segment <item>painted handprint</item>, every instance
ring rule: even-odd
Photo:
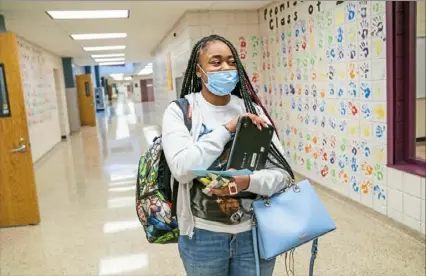
[[[314,83],[311,87],[312,95],[314,97],[318,96],[317,95],[317,87]]]
[[[359,26],[360,26],[359,35],[360,35],[363,40],[364,38],[364,40],[368,38],[369,30],[369,22],[365,19],[364,19],[360,21]]]
[[[363,115],[364,119],[371,119],[372,117],[372,112],[370,106],[367,104],[363,104],[361,107],[361,114]]]
[[[335,118],[329,118],[329,125],[332,129],[336,129],[337,125],[336,120]]]
[[[355,45],[352,43],[350,43],[348,47],[348,55],[351,60],[354,60],[356,57],[356,53],[357,53],[356,49],[356,45]]]
[[[347,114],[347,105],[343,102],[341,102],[340,105],[339,112],[340,110],[340,115],[342,116],[346,116]]]
[[[368,14],[368,7],[369,1],[360,1],[359,4],[359,13],[361,18],[367,18]]]
[[[354,81],[350,81],[348,87],[348,95],[352,98],[356,98],[357,96],[357,86],[355,82]]]
[[[386,37],[384,29],[384,22],[383,24],[384,19],[383,19],[382,15],[376,15],[372,20],[372,28],[371,35],[374,37],[378,37],[384,41],[386,40]]]
[[[309,96],[309,88],[308,84],[305,84],[303,91],[305,96]]]
[[[357,181],[356,176],[352,175],[350,179],[351,186],[354,192],[359,193],[360,189],[359,185]]]
[[[377,125],[376,127],[375,134],[378,139],[379,137],[379,139],[384,137],[385,135],[386,126],[384,125]]]
[[[354,2],[353,1],[349,1],[346,6],[346,17],[348,21],[352,21],[356,19],[356,6]]]
[[[344,132],[347,126],[347,120],[343,119],[339,124],[339,128],[341,132]]]
[[[337,32],[336,39],[338,43],[342,43],[343,42],[344,32],[342,27],[340,25],[337,30]]]
[[[344,52],[344,48],[342,44],[339,44],[337,47],[337,60],[343,60],[345,55]]]
[[[344,93],[344,89],[340,87],[340,88],[337,89],[337,93],[338,97],[343,97]]]
[[[336,54],[335,49],[333,47],[329,47],[326,52],[326,55],[329,62],[333,62],[331,61],[335,60]]]
[[[329,90],[328,88],[329,95],[330,97],[334,97],[336,93],[336,91],[333,83],[330,83],[329,86]]]
[[[370,53],[369,44],[367,40],[365,41],[361,41],[360,44],[360,48],[361,52],[360,53],[360,57],[364,58],[368,58]]]
[[[302,73],[300,68],[297,68],[296,71],[296,79],[300,81],[302,78]]]
[[[361,91],[361,95],[365,98],[363,99],[370,99],[371,97],[371,90],[370,85],[366,82],[361,82],[360,87]]]
[[[329,65],[328,68],[328,76],[329,80],[334,80],[335,78],[336,69],[335,69],[334,65]]]
[[[370,79],[370,64],[367,62],[363,62],[361,66],[360,67],[360,77],[362,80],[366,80]]]

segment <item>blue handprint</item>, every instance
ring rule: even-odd
[[[381,199],[385,200],[386,198],[385,193],[384,195],[384,190],[380,188],[380,186],[376,184],[373,189],[374,192],[377,197],[377,199]]]
[[[327,58],[330,62],[334,60],[335,58],[335,49],[331,47],[328,50],[327,48],[326,54]]]
[[[347,158],[346,154],[344,154],[340,156],[338,164],[341,169],[343,169],[346,165],[348,161],[348,156]]]
[[[267,93],[268,92],[268,88],[266,84],[264,84],[264,92]]]
[[[351,0],[347,5],[347,19],[350,21],[354,20],[355,16],[355,5]]]
[[[306,115],[305,120],[305,124],[308,125],[310,121],[310,119],[309,115]]]
[[[368,88],[368,84],[363,82],[362,84],[361,82],[361,86],[362,94],[366,99],[370,98],[371,92],[371,90],[369,86]]]
[[[366,145],[364,148],[364,155],[365,157],[369,157],[371,155],[371,151],[369,146]]]
[[[352,81],[350,81],[349,84],[348,92],[351,97],[355,98],[357,95],[357,90],[356,83]]]
[[[347,114],[347,105],[343,102],[340,103],[340,107],[339,111],[340,109],[340,113],[343,117],[344,116]]]
[[[344,34],[343,29],[342,27],[338,27],[337,32],[337,41],[338,43],[342,43],[343,41],[343,32]]]
[[[384,126],[378,125],[376,128],[376,136],[377,138],[381,138],[384,137],[386,126]]]
[[[318,117],[315,115],[312,120],[312,123],[315,125],[319,124],[318,123]]]
[[[364,119],[368,119],[371,118],[371,111],[370,107],[366,104],[363,104],[361,108],[361,113],[363,114],[364,118]]]
[[[285,39],[285,34],[283,31],[281,34],[281,40],[284,41]]]
[[[343,96],[344,92],[343,88],[339,88],[338,91],[338,96],[341,97]]]
[[[329,118],[329,124],[332,129],[335,129],[336,127],[336,122],[335,118]]]
[[[350,181],[352,185],[352,187],[355,192],[359,192],[359,186],[357,181],[356,176],[352,175],[354,176],[351,176]]]
[[[293,98],[292,100],[292,109],[295,110],[296,106],[295,100]]]
[[[307,21],[303,20],[301,22],[301,30],[303,34],[306,33],[306,22]]]
[[[321,100],[320,107],[320,112],[322,112],[322,114],[325,110],[326,101],[325,103],[324,99],[322,102]]]
[[[339,125],[339,129],[343,132],[345,129],[347,125],[347,121],[346,120],[342,120]]]
[[[352,157],[352,162],[351,167],[353,172],[357,172],[359,168],[359,165],[357,163],[357,159],[354,157]]]

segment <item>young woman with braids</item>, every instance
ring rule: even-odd
[[[164,113],[162,133],[162,141],[166,159],[173,175],[180,183],[178,192],[177,211],[180,233],[179,250],[187,275],[245,275],[255,275],[255,264],[251,230],[251,218],[250,209],[251,203],[257,196],[269,196],[286,187],[293,175],[289,166],[282,155],[283,151],[277,136],[273,136],[273,142],[268,157],[266,169],[254,172],[251,176],[239,176],[232,179],[238,190],[238,195],[232,195],[228,189],[212,189],[212,196],[204,194],[201,190],[205,187],[190,171],[194,169],[224,169],[232,138],[240,116],[248,116],[254,124],[261,128],[273,123],[268,114],[255,93],[234,46],[225,38],[215,35],[211,35],[200,40],[193,48],[184,77],[181,96],[187,99],[191,107],[192,127],[190,132],[185,125],[182,112],[176,104],[170,104]],[[261,262],[261,275],[272,275],[275,263],[275,259]]]

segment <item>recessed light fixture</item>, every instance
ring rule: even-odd
[[[116,53],[112,54],[98,54],[92,55],[91,54],[92,58],[103,58],[118,57],[123,57],[126,55],[123,53]]]
[[[86,51],[98,51],[115,50],[122,50],[126,48],[126,46],[124,45],[118,45],[114,46],[103,46],[87,47],[83,47],[83,50]]]
[[[132,79],[132,77],[124,77],[124,80],[127,81],[131,81]]]
[[[124,62],[102,62],[104,63],[99,63],[99,66],[104,66],[119,65],[123,65],[126,63]]]
[[[108,39],[123,38],[127,37],[127,33],[95,33],[91,34],[72,34],[71,37],[75,40],[85,40],[104,39]]]
[[[76,10],[72,11],[45,11],[52,19],[100,19],[123,18],[129,18],[129,10]]]
[[[95,62],[106,62],[119,61],[123,61],[126,59],[123,57],[121,58],[107,58],[95,59]]]

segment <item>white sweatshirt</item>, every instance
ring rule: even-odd
[[[223,125],[235,117],[245,113],[244,101],[236,96],[232,96],[230,102],[224,106],[214,106],[205,100],[201,93],[194,93],[186,96],[192,108],[192,129],[190,133],[184,123],[182,111],[175,103],[170,104],[165,111],[163,119],[162,132],[162,143],[166,159],[174,178],[180,182],[178,194],[177,212],[180,234],[192,237],[194,227],[216,232],[222,232],[234,234],[251,230],[251,223],[247,222],[235,225],[228,225],[196,218],[192,215],[191,208],[190,190],[192,186],[192,180],[196,178],[190,171],[194,169],[207,169],[221,154],[226,144],[232,137]],[[250,187],[246,190],[258,195],[269,196],[287,186],[290,178],[286,171],[276,168],[270,168],[254,172],[250,177]],[[282,154],[283,150],[277,136],[275,134],[272,141]],[[256,106],[258,113],[264,120],[269,121],[260,108]]]

